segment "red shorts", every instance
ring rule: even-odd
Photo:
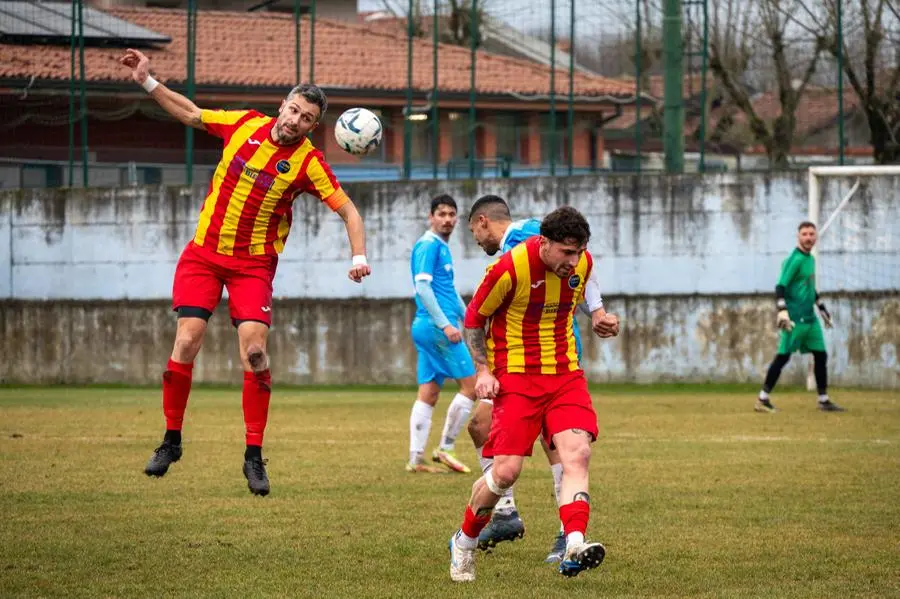
[[[177,263],[173,286],[173,311],[183,307],[195,307],[204,309],[212,313],[221,299],[223,287],[228,289],[230,315],[234,323],[247,320],[258,321],[271,326],[273,284],[278,258],[270,255],[250,256],[231,256],[219,254],[191,242],[186,245]]]
[[[549,447],[553,447],[552,438],[556,433],[572,429],[587,430],[595,441],[598,434],[597,420],[583,370],[562,374],[536,375],[507,373],[499,376],[500,390],[493,402],[492,423],[489,438],[483,449],[483,456],[507,455],[530,456],[536,439],[542,434]]]

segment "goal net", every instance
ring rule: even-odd
[[[819,238],[815,251],[817,266],[817,289],[823,296],[835,319],[835,329],[830,335],[829,374],[853,371],[876,387],[900,387],[900,261],[900,166],[830,166],[809,168],[809,195],[808,218],[818,226]],[[815,389],[810,360],[809,389]]]

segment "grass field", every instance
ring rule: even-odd
[[[0,388],[0,594],[4,597],[505,597],[899,597],[900,586],[900,393],[835,391],[833,398],[850,409],[846,414],[818,413],[812,393],[783,392],[772,399],[783,411],[772,416],[752,412],[753,390],[724,387],[597,387],[594,395],[602,428],[592,462],[592,518],[588,536],[605,544],[609,554],[600,569],[566,580],[542,562],[558,525],[549,472],[539,448],[517,487],[517,500],[528,528],[526,538],[478,558],[478,581],[462,586],[449,582],[446,542],[459,523],[474,475],[411,475],[402,471],[408,444],[408,413],[413,392],[395,389],[275,390],[265,446],[273,493],[264,499],[249,495],[242,473],[243,430],[238,389],[198,389],[192,394],[185,431],[185,455],[162,480],[149,480],[141,471],[161,435],[160,393],[157,389],[61,388]],[[437,409],[431,439],[438,438],[449,394]],[[458,444],[462,458],[477,466],[467,435]]]

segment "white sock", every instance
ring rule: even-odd
[[[416,400],[413,405],[410,417],[410,463],[418,463],[423,461],[425,447],[430,433],[433,407],[422,401]]]
[[[765,390],[761,390],[759,393],[759,399],[764,400],[768,400],[769,398],[769,394]]]
[[[487,458],[483,457],[482,451],[484,446],[476,448],[476,453],[478,457],[482,471],[484,474],[492,467],[493,463],[493,458]]]
[[[448,409],[441,437],[440,448],[447,450],[453,450],[456,439],[463,425],[468,419],[474,404],[474,401],[457,392]]]
[[[560,495],[561,485],[563,473],[563,468],[561,463],[559,464],[551,464],[550,468],[552,472],[554,481],[554,491],[557,504],[558,508],[560,505]]]
[[[459,548],[466,550],[474,550],[477,546],[478,537],[471,537],[467,535],[460,529],[457,534],[456,539],[456,543]]]
[[[828,395],[827,394],[823,394],[818,396],[818,400],[821,404],[830,400]]]
[[[584,543],[585,538],[583,533],[577,531],[573,531],[566,536],[566,542],[567,550],[573,546],[577,544]]]
[[[501,513],[507,513],[515,511],[516,508],[513,491],[514,487],[509,487],[500,498],[495,507],[495,511]]]

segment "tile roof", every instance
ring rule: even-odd
[[[288,87],[294,84],[295,39],[293,17],[285,14],[214,11],[198,11],[195,77],[198,85],[225,85],[259,87]],[[315,82],[329,89],[402,91],[407,88],[407,41],[405,36],[369,30],[363,25],[318,18],[315,29]],[[115,16],[171,37],[173,41],[164,48],[145,50],[151,60],[151,71],[162,81],[181,82],[186,78],[187,20],[185,10],[119,8],[105,11]],[[482,94],[536,95],[545,96],[549,91],[549,68],[530,61],[478,52],[476,64],[476,90]],[[70,72],[70,51],[68,47],[37,45],[28,46],[0,44],[0,78],[35,78],[39,80],[68,80]],[[469,49],[442,44],[439,49],[439,85],[442,92],[469,92]],[[84,52],[88,80],[95,82],[128,82],[130,73],[117,62],[123,50],[115,48],[86,47]],[[578,96],[631,96],[634,91],[634,84],[576,72],[574,84]],[[413,88],[428,91],[432,85],[432,45],[430,41],[414,40]],[[308,72],[310,30],[307,20],[301,26],[301,54],[302,74]],[[567,94],[569,74],[563,69],[557,69],[556,93]]]

